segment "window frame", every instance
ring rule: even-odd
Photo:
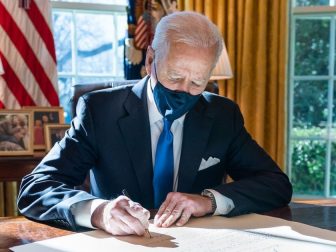
[[[334,89],[336,85],[335,57],[336,15],[336,11],[335,0],[330,0],[330,6],[295,6],[296,1],[292,1],[292,5],[290,9],[290,26],[291,28],[289,32],[289,68],[288,70],[289,74],[288,81],[289,85],[288,92],[288,125],[287,123],[288,130],[287,141],[289,148],[287,148],[287,172],[290,179],[292,179],[292,159],[293,149],[292,140],[318,140],[326,142],[325,170],[324,187],[324,197],[328,198],[335,197],[330,195],[331,190],[330,186],[331,182],[331,159],[332,143],[336,143],[336,136],[332,137],[333,109],[333,105],[334,93]],[[325,17],[330,18],[329,49],[328,64],[329,70],[328,75],[315,75],[297,76],[294,74],[295,58],[295,40],[296,36],[295,23],[297,19],[307,19],[320,18]],[[328,98],[327,105],[328,113],[326,129],[326,135],[306,137],[293,136],[292,132],[293,126],[294,96],[294,85],[295,81],[306,81],[304,80],[312,81],[316,80],[323,81],[328,81]],[[310,198],[320,197],[322,196],[306,195],[294,195],[297,197]]]
[[[78,46],[76,26],[76,14],[81,14],[85,13],[92,14],[112,15],[114,28],[117,31],[120,23],[118,18],[123,15],[126,21],[127,19],[127,4],[107,4],[95,3],[73,2],[51,1],[51,15],[56,12],[67,13],[71,14],[71,49],[72,53],[71,60],[71,71],[59,72],[57,68],[58,79],[57,80],[59,85],[66,85],[65,93],[59,92],[60,103],[64,106],[64,111],[66,122],[70,122],[71,118],[68,97],[66,94],[71,95],[66,91],[71,89],[72,86],[79,83],[83,84],[91,82],[83,80],[83,78],[88,78],[103,82],[107,80],[117,80],[124,79],[123,66],[117,63],[112,65],[112,71],[108,73],[87,73],[79,72],[77,50]],[[112,51],[113,56],[120,59],[120,52],[119,41],[120,39],[116,31],[112,40],[117,46],[113,46]],[[127,21],[125,24],[125,29],[127,29]]]
[[[72,78],[72,82],[79,77],[103,78],[120,79],[120,76],[116,75],[116,71],[115,66],[112,74],[83,73],[79,74],[77,64],[77,59],[76,22],[75,15],[78,13],[101,14],[112,14],[114,22],[112,23],[117,30],[117,15],[124,15],[127,19],[127,13],[126,9],[127,5],[105,4],[92,3],[74,2],[69,2],[51,1],[52,7],[52,12],[56,11],[67,12],[72,14],[72,25],[73,25],[71,34],[72,50],[74,53],[72,57],[72,72],[58,72],[58,78]],[[117,53],[118,47],[117,46],[113,48],[115,56]],[[115,38],[115,42],[119,39]]]

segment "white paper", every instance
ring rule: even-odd
[[[232,218],[218,217],[208,217],[192,219],[186,226],[182,227],[158,228],[150,224],[151,238],[132,236],[111,236],[104,232],[99,230],[60,237],[11,248],[14,252],[33,252],[48,251],[52,252],[71,251],[85,252],[94,251],[104,252],[105,251],[140,251],[176,251],[191,252],[200,251],[204,252],[221,251],[270,251],[274,252],[279,251],[315,251],[336,251],[336,232],[329,231],[298,223],[286,221],[281,219],[255,214],[251,214]]]

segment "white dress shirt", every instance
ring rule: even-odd
[[[163,117],[160,113],[155,103],[152,90],[155,86],[149,79],[147,85],[147,103],[148,107],[149,117],[151,136],[152,156],[153,166],[154,168],[155,162],[156,147],[160,135],[163,128]],[[93,228],[91,221],[91,216],[95,209],[101,204],[107,200],[95,199],[76,203],[71,206],[71,211],[74,216],[76,224],[82,226],[86,227]],[[171,127],[171,131],[174,137],[173,142],[174,166],[174,176],[173,191],[177,191],[178,179],[178,174],[182,143],[183,135],[183,129],[184,121],[186,113],[179,118],[174,121]],[[217,207],[213,215],[223,215],[228,213],[234,208],[234,204],[232,200],[216,191],[212,189],[207,189],[212,192],[215,198]]]

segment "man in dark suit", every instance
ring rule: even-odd
[[[99,228],[116,235],[135,234],[142,235],[148,227],[149,209],[160,208],[153,222],[158,226],[167,227],[173,224],[184,225],[191,216],[203,216],[209,214],[232,216],[255,212],[262,212],[286,205],[291,199],[292,189],[288,178],[268,155],[251,137],[246,130],[240,110],[235,103],[225,98],[204,91],[212,71],[222,50],[223,44],[221,36],[216,27],[205,16],[191,12],[179,12],[164,17],[157,26],[154,39],[147,52],[146,69],[148,76],[134,86],[127,86],[88,93],[80,98],[77,107],[77,115],[72,122],[70,129],[62,140],[58,142],[33,172],[23,179],[18,199],[18,205],[20,212],[30,218],[51,223],[56,223],[76,230],[79,226]],[[89,170],[91,181],[91,193],[74,189],[75,186],[82,184]],[[228,173],[235,182],[228,183],[222,182]],[[120,194],[125,188],[128,192],[128,197]]]

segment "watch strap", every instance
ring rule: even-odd
[[[205,190],[202,191],[201,195],[206,197],[210,198],[211,202],[212,209],[212,213],[216,213],[215,212],[217,208],[216,200],[215,197],[211,191],[205,189]]]

